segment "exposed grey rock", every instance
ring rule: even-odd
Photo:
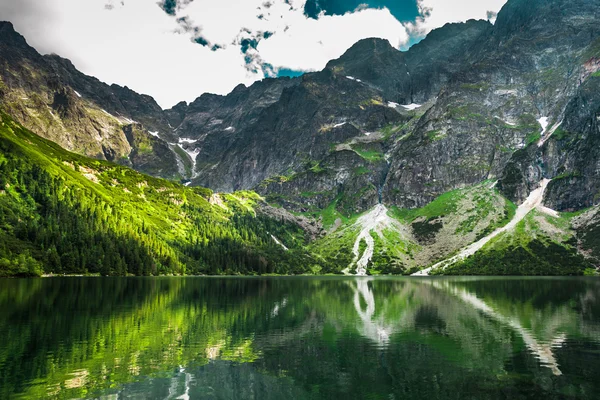
[[[295,78],[266,79],[247,87],[239,85],[227,96],[205,94],[189,104],[183,102],[163,112],[153,99],[116,85],[108,86],[77,71],[69,61],[56,56],[41,56],[8,24],[0,24],[0,59],[5,66],[0,91],[4,109],[10,102],[6,100],[18,90],[39,95],[38,110],[51,109],[61,122],[59,127],[32,117],[22,103],[8,109],[23,124],[72,150],[125,163],[158,176],[191,178],[191,183],[220,191],[252,189],[295,211],[315,212],[333,204],[347,215],[365,211],[380,202],[402,208],[421,207],[443,193],[488,179],[500,181],[498,186],[512,201],[521,202],[543,177],[553,179],[547,190],[546,203],[560,210],[574,210],[596,204],[600,188],[598,142],[598,72],[600,65],[600,0],[509,0],[500,12],[494,25],[482,20],[448,25],[433,31],[420,43],[402,53],[382,39],[362,39],[339,58],[330,62],[324,70]],[[128,128],[89,113],[89,105],[140,124]],[[176,157],[165,141],[180,144],[195,160],[195,171],[189,171],[190,161],[183,152]],[[161,139],[132,140],[131,129],[156,131]],[[141,154],[141,143],[151,143],[151,153]],[[90,140],[101,130],[101,140]],[[415,102],[423,107],[402,107]],[[71,89],[83,96],[83,100],[73,95]],[[539,121],[549,124],[544,132]],[[29,74],[31,67],[40,73]]]

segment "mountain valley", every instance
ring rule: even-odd
[[[398,51],[386,39],[362,39],[321,71],[305,73],[302,77],[265,79],[250,86],[239,85],[228,95],[203,94],[194,101],[163,110],[153,98],[115,84],[108,85],[78,71],[70,61],[55,55],[41,55],[7,22],[0,23],[0,180],[0,275],[81,274],[125,275],[196,274],[346,274],[574,275],[597,274],[600,256],[600,0],[509,0],[493,23],[473,20],[439,27],[407,51]]]

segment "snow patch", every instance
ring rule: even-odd
[[[392,108],[396,108],[400,106],[398,103],[393,102],[389,102],[387,103],[388,107]]]
[[[74,90],[72,91],[80,98],[82,98],[82,95],[78,92]]]
[[[368,264],[373,257],[374,249],[374,240],[371,234],[372,230],[382,238],[384,229],[393,229],[400,230],[399,223],[388,216],[388,210],[383,204],[379,204],[369,212],[358,218],[354,226],[360,227],[360,232],[355,241],[353,248],[354,259],[352,264],[356,264],[356,275],[361,276],[366,276],[367,268]],[[364,240],[367,246],[364,252],[360,255],[360,243]]]
[[[558,212],[550,208],[546,207],[542,205],[539,205],[536,209],[543,213],[544,213],[553,217],[558,218],[560,216]]]
[[[332,127],[334,128],[338,128],[345,125],[348,122],[343,122],[341,123],[336,124]]]
[[[228,126],[230,127],[225,128],[225,131],[233,131],[234,129],[234,127],[232,126]]]
[[[361,83],[359,82],[363,82],[361,80],[351,76],[346,76],[347,79],[355,81]]]
[[[518,124],[505,120],[504,120],[498,116],[495,116],[493,117],[503,122],[508,125],[512,126],[516,126]]]
[[[129,118],[121,116],[122,120],[126,122],[128,124],[136,124],[137,122]]]
[[[187,153],[190,158],[192,162],[192,179],[198,176],[195,170],[196,168],[196,159],[199,154],[200,154],[200,150],[198,149],[194,149],[190,150],[185,148],[180,144],[178,144],[179,147]]]
[[[369,136],[373,133],[371,132],[365,132],[364,134],[365,136]]]
[[[416,109],[422,106],[422,105],[417,104],[413,103],[406,105],[400,105],[407,110],[411,111]]]
[[[499,95],[514,95],[518,94],[518,91],[514,89],[501,89],[495,91],[494,94]]]
[[[179,138],[179,143],[191,143],[189,144],[195,143],[199,140],[197,139],[181,138]]]
[[[154,136],[155,137],[160,138],[159,134],[158,132],[148,131],[150,135]]]
[[[270,234],[270,235],[274,242],[280,246],[286,251],[290,250],[282,243],[282,242],[277,239],[274,235]]]
[[[544,135],[547,129],[549,123],[548,118],[549,117],[542,117],[537,120],[540,125],[541,125],[542,129],[542,136]]]
[[[561,125],[563,121],[561,121],[556,124],[548,131],[546,132],[542,132],[542,137],[538,143],[538,147],[542,147],[544,144],[554,133]]]
[[[102,108],[102,112],[106,114],[107,116],[111,117],[116,120],[119,121],[119,119],[105,110],[103,109]]]

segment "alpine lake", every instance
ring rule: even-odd
[[[224,278],[201,277],[127,278],[0,279],[0,399],[14,399],[354,399],[600,399],[600,281],[596,278],[519,278],[271,277]]]

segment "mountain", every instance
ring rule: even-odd
[[[109,86],[76,70],[71,62],[54,55],[42,56],[29,46],[23,37],[14,31],[12,24],[3,21],[0,25],[0,93],[3,110],[25,126],[46,138],[54,141],[66,149],[91,157],[113,161],[153,175],[168,178],[180,178],[184,170],[182,159],[185,155],[176,154],[168,142],[159,138],[159,132],[164,132],[166,138],[171,131],[160,107],[151,97],[140,95],[127,88],[115,85]]]
[[[254,193],[244,192],[222,195],[200,188],[186,188],[178,183],[151,177],[109,162],[90,159],[69,152],[27,130],[2,112],[0,128],[0,262],[0,276],[29,276],[44,273],[99,273],[105,275],[213,274],[296,273],[309,272],[321,266],[304,249],[304,242],[320,233],[317,225],[268,206]]]
[[[163,111],[152,98],[116,85],[108,86],[77,71],[69,61],[54,55],[41,57],[8,23],[0,24],[1,108],[23,126],[77,153],[126,165],[144,173],[226,193],[253,191],[268,203],[268,218],[282,218],[298,226],[293,214],[307,219],[300,226],[322,226],[325,233],[306,233],[311,239],[297,246],[317,263],[310,270],[339,273],[344,270],[365,273],[482,273],[505,274],[580,274],[599,264],[600,246],[593,237],[599,225],[600,172],[597,141],[600,136],[600,32],[599,21],[600,0],[509,0],[499,13],[495,23],[473,20],[438,28],[407,51],[398,51],[385,40],[372,38],[359,41],[321,71],[294,78],[265,79],[250,86],[239,85],[227,96],[204,94],[189,104],[183,102]]]

